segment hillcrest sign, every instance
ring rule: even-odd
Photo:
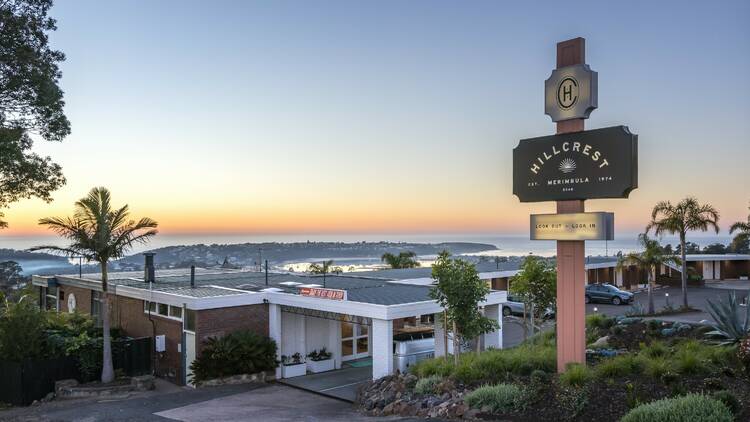
[[[626,126],[617,126],[608,128],[521,140],[513,152],[513,193],[518,196],[521,202],[530,202],[603,198],[627,198],[630,192],[637,187],[637,135],[631,134]]]
[[[598,105],[598,76],[585,62],[585,40],[581,37],[557,43],[557,66],[545,83],[545,112],[557,125],[557,134],[549,136],[521,140],[513,152],[513,192],[521,202],[557,201],[557,214],[532,215],[530,219],[530,239],[535,240],[557,240],[557,325],[557,372],[563,372],[570,363],[586,364],[585,305],[585,240],[614,240],[614,213],[585,213],[584,200],[600,198],[627,198],[632,190],[638,187],[638,138],[625,125],[585,131],[584,122]]]

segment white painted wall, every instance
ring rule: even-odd
[[[329,336],[329,320],[312,317],[306,317],[306,322],[305,326],[306,332],[305,336],[306,338],[305,355],[315,350],[319,350],[324,347],[330,351],[331,347]]]
[[[501,305],[489,305],[484,307],[484,312],[485,316],[497,322],[500,327],[498,330],[485,334],[484,339],[484,349],[491,348],[502,349],[503,347],[503,335],[502,331],[503,325],[501,307]]]
[[[441,357],[446,355],[445,332],[442,322],[442,313],[438,314],[434,314],[434,321],[435,319],[434,327],[435,349],[434,353],[436,357]]]
[[[715,275],[715,279],[719,280],[722,278],[721,275],[721,261],[715,261],[714,263]]]
[[[280,360],[283,340],[282,339],[282,314],[280,305],[274,304],[269,304],[269,337],[276,341],[277,347],[277,355]],[[275,369],[277,379],[281,379],[281,368],[280,366]]]
[[[292,313],[281,312],[281,331],[282,343],[280,355],[285,355],[289,356],[295,353],[299,353],[303,355],[307,354],[305,346],[306,341],[305,316]]]
[[[713,266],[714,262],[712,261],[704,261],[702,262],[703,268],[703,279],[706,280],[711,280],[714,278],[713,275]]]
[[[373,371],[372,376],[373,380],[393,373],[394,364],[393,359],[393,320],[372,319],[372,323],[371,348],[373,364]]]
[[[615,270],[615,282],[616,286],[623,286],[623,274],[622,270]]]

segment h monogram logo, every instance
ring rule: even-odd
[[[578,88],[578,82],[572,77],[565,77],[560,83],[558,87],[557,97],[557,101],[559,106],[564,109],[568,109],[574,106],[577,101],[579,93]]]

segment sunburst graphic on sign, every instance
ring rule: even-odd
[[[560,171],[567,174],[572,172],[576,169],[577,165],[576,165],[575,161],[569,158],[568,158],[561,160],[559,167],[558,167]]]

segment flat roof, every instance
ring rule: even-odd
[[[190,269],[157,270],[155,274],[155,282],[145,283],[143,272],[138,271],[122,272],[115,272],[108,274],[108,281],[111,289],[116,294],[118,288],[124,287],[196,298],[202,298],[239,295],[249,293],[259,293],[269,288],[273,288],[275,292],[298,295],[300,286],[315,285],[326,288],[345,290],[349,301],[383,305],[394,305],[433,300],[429,296],[430,286],[398,283],[392,283],[390,279],[353,275],[307,275],[287,273],[269,273],[266,284],[266,275],[262,272],[242,270],[213,269],[202,269],[196,268],[195,287],[190,286]],[[73,282],[84,282],[100,284],[101,273],[88,273],[81,275],[63,275],[55,276],[58,280]]]

